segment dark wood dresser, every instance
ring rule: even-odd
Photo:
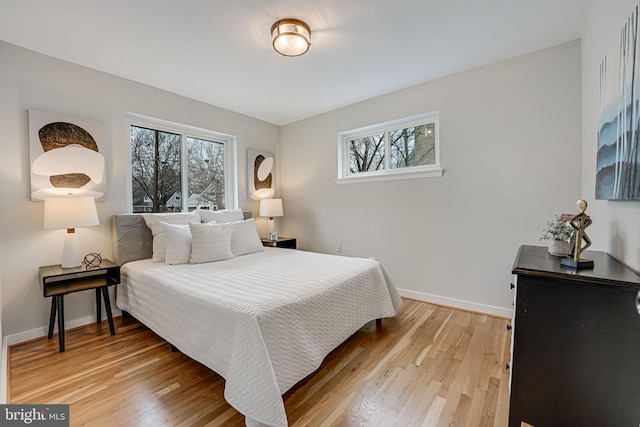
[[[640,421],[640,277],[605,252],[587,251],[582,257],[594,261],[594,269],[576,270],[559,265],[560,260],[549,255],[546,247],[521,246],[512,269],[516,277],[515,311],[513,323],[509,427],[520,427],[522,422],[539,427],[562,426],[594,426],[639,427]]]

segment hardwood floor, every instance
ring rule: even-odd
[[[290,426],[506,426],[508,418],[508,383],[509,333],[506,329],[507,320],[433,305],[406,299],[401,312],[394,319],[386,319],[380,327],[370,322],[329,355],[319,369],[285,394],[284,398]],[[117,335],[110,337],[107,322],[66,331],[66,352],[59,354],[57,336],[48,341],[46,337],[13,346],[9,349],[9,403],[69,403],[71,426],[121,426],[125,427],[190,426],[244,426],[244,417],[226,403],[223,396],[224,380],[214,372],[178,352],[171,352],[168,344],[134,319],[116,319]]]

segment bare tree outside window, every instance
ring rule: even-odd
[[[373,171],[384,169],[384,158],[385,154],[384,149],[384,133],[378,135],[374,135],[351,139],[349,141],[350,163],[350,173]]]
[[[235,136],[173,122],[127,113],[130,120],[131,176],[132,187],[131,202],[133,212],[177,212],[199,209],[217,210],[234,208],[236,200],[235,150],[236,142]]]
[[[389,132],[390,146],[390,168],[393,169],[415,166],[431,165],[435,164],[435,126],[432,122],[428,124],[405,128]]]
[[[181,185],[181,135],[137,126],[131,126],[132,185],[133,212],[163,212],[175,210],[181,211],[180,197],[182,192]]]
[[[415,166],[435,165],[435,123],[429,123],[421,125],[408,127],[390,131],[387,134],[390,160],[388,165],[390,169],[397,169]],[[349,139],[350,172],[354,173],[385,170],[385,134],[381,133]]]
[[[225,177],[224,170],[225,156],[223,143],[189,137],[187,139],[187,152],[188,166],[187,170],[188,190],[188,203],[189,211],[197,208],[213,210],[225,209]]]

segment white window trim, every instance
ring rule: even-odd
[[[405,180],[410,179],[431,178],[442,177],[444,170],[439,168],[432,170],[412,170],[408,171],[402,170],[398,170],[383,172],[377,172],[361,173],[341,178],[336,178],[336,184],[349,184],[373,182],[384,181]]]
[[[429,178],[441,177],[444,172],[440,164],[440,150],[439,137],[440,133],[439,120],[439,111],[423,114],[377,124],[338,133],[338,176],[335,180],[337,184],[347,184],[399,180]],[[387,154],[388,142],[385,142],[385,169],[380,171],[364,172],[353,174],[349,172],[350,157],[347,140],[383,132],[386,141],[389,132],[395,130],[431,122],[436,125],[435,148],[435,165],[418,166],[396,169],[389,169],[389,158]]]
[[[225,147],[225,209],[234,209],[238,207],[237,174],[237,140],[236,136],[193,126],[128,112],[125,112],[125,118],[127,135],[126,139],[129,143],[127,173],[127,209],[129,213],[133,211],[132,190],[131,150],[130,146],[131,126],[137,126],[151,128],[181,135],[181,156],[182,167],[187,167],[187,137],[223,143]],[[188,195],[187,175],[186,171],[181,175],[183,192]],[[188,208],[188,197],[182,197],[182,211],[186,212]]]

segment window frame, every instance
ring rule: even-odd
[[[443,174],[440,161],[440,142],[439,111],[427,113],[376,124],[338,133],[337,137],[338,149],[338,176],[335,183],[342,184],[395,180],[441,177]],[[394,169],[390,168],[390,161],[391,148],[389,138],[389,132],[432,123],[435,127],[434,145],[435,149],[435,163],[431,165],[408,166]],[[350,155],[349,142],[351,140],[379,134],[383,132],[384,146],[384,169],[375,171],[368,171],[352,173],[350,169],[351,159]]]
[[[125,117],[128,146],[127,183],[127,212],[133,212],[133,198],[131,143],[131,126],[142,127],[180,135],[181,151],[181,186],[182,190],[181,207],[181,212],[188,212],[188,197],[183,196],[189,192],[188,183],[188,161],[187,138],[192,138],[210,141],[224,144],[225,159],[224,164],[225,194],[225,209],[237,209],[238,205],[237,176],[237,136],[170,121],[127,112]]]

